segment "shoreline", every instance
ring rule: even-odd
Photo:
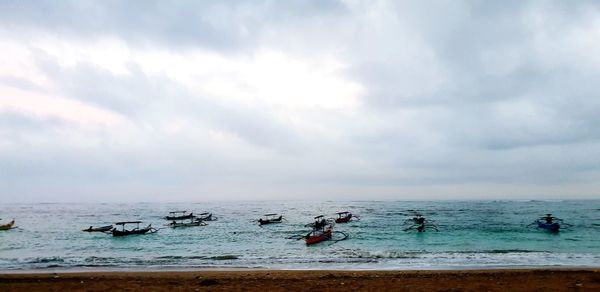
[[[61,274],[111,273],[168,273],[209,272],[241,272],[264,271],[280,271],[317,272],[340,271],[365,272],[413,272],[417,271],[428,272],[475,271],[519,271],[542,270],[570,271],[575,270],[600,270],[600,265],[596,266],[554,265],[540,266],[532,265],[530,266],[498,265],[496,266],[465,266],[413,267],[400,268],[396,267],[388,268],[349,268],[345,267],[319,268],[267,267],[174,267],[158,268],[152,267],[146,268],[132,267],[65,267],[30,269],[0,270],[0,275]]]
[[[178,271],[137,271],[87,272],[8,274],[0,273],[0,290],[7,291],[74,290],[99,291],[112,289],[125,290],[143,290],[164,291],[179,289],[184,291],[205,290],[239,290],[254,291],[258,290],[279,291],[289,290],[296,291],[305,291],[319,289],[330,291],[398,289],[408,291],[445,291],[454,289],[472,291],[482,290],[495,291],[505,291],[509,289],[517,291],[526,291],[540,289],[559,291],[579,289],[592,290],[600,290],[600,268],[536,268],[532,269],[490,269],[468,270],[375,270],[363,271],[313,270],[273,270],[269,269]]]

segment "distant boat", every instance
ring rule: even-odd
[[[195,217],[192,213],[187,214],[186,215],[187,211],[173,211],[168,213],[171,215],[165,217],[166,220],[182,220],[191,219]]]
[[[281,216],[280,214],[279,217],[275,217],[279,214],[272,213],[274,214],[268,214],[262,215],[265,217],[258,220],[259,225],[263,225],[277,223],[281,223],[283,218],[282,214]]]
[[[199,226],[206,226],[207,224],[202,220],[195,216],[193,216],[186,219],[175,219],[171,222],[165,225],[172,228],[190,227]]]
[[[358,218],[359,217],[353,216],[353,214],[347,211],[343,211],[345,212],[337,212],[338,218],[335,219],[335,223],[346,223],[350,221],[354,218]]]
[[[192,220],[189,222],[178,222],[174,221],[168,224],[165,225],[172,228],[190,227],[201,226],[206,226],[208,225],[204,222],[200,220]]]
[[[112,235],[115,237],[125,236],[132,235],[140,235],[148,233],[153,233],[157,231],[157,230],[151,227],[151,224],[144,228],[140,228],[138,224],[143,223],[140,221],[129,221],[125,222],[119,222],[115,223],[115,225],[122,226],[122,230],[118,230],[117,228],[113,228],[112,231]],[[125,229],[126,224],[137,224],[137,227],[133,229],[129,230]]]
[[[81,231],[88,232],[108,232],[112,230],[113,229],[113,225],[109,225],[105,226],[97,227],[90,226],[89,228],[85,229],[84,229]]]
[[[213,217],[213,214],[208,212],[204,212],[206,213],[201,213],[198,218],[199,220],[204,221],[215,221],[218,219],[215,217]]]
[[[438,227],[430,221],[417,212],[414,217],[409,219],[405,220],[405,224],[406,223],[412,224],[409,227],[404,229],[404,231],[415,230],[419,232],[425,232],[427,228],[431,228],[435,230],[435,231],[439,231]]]
[[[14,218],[12,221],[6,224],[2,225],[0,225],[0,231],[10,230],[11,229],[16,228],[14,227],[13,227],[15,223],[15,222]]]

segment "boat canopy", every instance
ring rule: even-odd
[[[274,216],[279,215],[277,213],[274,213],[270,214],[265,214],[262,216]]]
[[[324,215],[321,215],[314,217],[314,219],[318,219],[324,217]]]
[[[204,212],[206,213],[202,213],[199,215],[207,215],[212,214],[208,212]]]
[[[347,214],[351,212],[345,211],[343,212],[339,212],[336,214],[340,215]]]
[[[181,213],[185,213],[188,211],[172,211],[168,213],[172,214]]]
[[[135,224],[139,224],[143,222],[141,221],[128,221],[124,222],[120,222],[114,223],[117,225]]]

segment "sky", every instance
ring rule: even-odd
[[[248,200],[454,200],[471,199],[575,199],[598,198],[600,187],[600,5],[597,1],[253,1],[76,1],[0,1],[0,192],[3,202],[81,202]]]

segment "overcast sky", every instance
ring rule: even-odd
[[[80,201],[170,201],[252,199],[388,199],[409,200],[432,199],[525,199],[598,198],[600,184],[600,5],[595,1],[159,1],[0,1],[0,193],[3,201],[25,202]]]

